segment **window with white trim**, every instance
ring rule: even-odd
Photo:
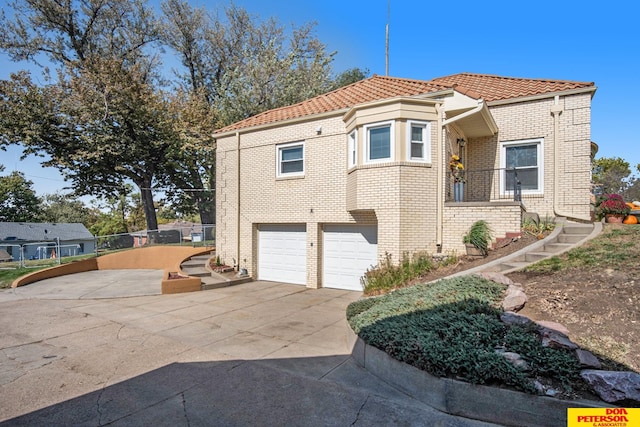
[[[392,161],[394,157],[394,145],[393,141],[394,129],[394,122],[388,122],[378,123],[364,126],[366,137],[366,162],[369,163]]]
[[[357,131],[355,130],[348,135],[348,168],[356,167],[357,162]]]
[[[304,142],[298,142],[294,143],[282,144],[276,146],[277,154],[277,177],[302,176],[304,175]]]
[[[515,176],[521,184],[522,193],[537,194],[543,194],[543,139],[529,139],[531,140],[509,141],[501,143],[501,166],[505,171],[501,179],[501,186],[502,193],[510,194],[514,191]]]
[[[430,150],[430,123],[425,122],[407,121],[407,156],[410,161],[417,161],[430,162],[431,155]]]

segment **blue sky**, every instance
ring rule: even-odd
[[[463,72],[483,73],[517,77],[542,78],[595,82],[598,89],[592,101],[591,139],[599,145],[598,157],[623,157],[633,168],[640,163],[640,147],[632,124],[640,118],[640,85],[638,81],[640,65],[640,26],[636,20],[640,14],[640,2],[629,0],[619,2],[549,1],[483,1],[431,2],[412,0],[391,0],[390,15],[390,76],[425,79]],[[352,67],[367,68],[373,74],[385,74],[385,26],[387,19],[387,0],[341,1],[236,0],[235,4],[262,18],[275,17],[282,23],[299,25],[311,21],[317,22],[316,33],[320,40],[327,44],[329,51],[337,51],[333,67],[336,73]],[[66,185],[54,170],[41,169],[36,159],[20,162],[18,149],[6,153],[0,152],[0,162],[9,170],[21,170],[31,179],[38,194],[54,192]],[[9,63],[6,57],[0,56],[0,78],[7,78],[10,72],[21,66]],[[192,5],[203,6],[215,13],[226,3],[191,0]]]

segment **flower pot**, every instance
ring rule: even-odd
[[[457,202],[462,202],[464,199],[464,183],[462,182],[458,182],[454,183],[454,201]]]
[[[622,223],[624,219],[624,215],[620,214],[606,214],[605,217],[607,223]]]
[[[481,250],[477,248],[472,244],[466,243],[468,244],[465,244],[467,256],[474,257],[484,257],[485,255]]]

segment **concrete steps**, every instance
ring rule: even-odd
[[[499,272],[504,274],[522,269],[536,262],[555,256],[559,255],[589,240],[599,234],[602,229],[602,223],[585,224],[569,222],[563,219],[559,219],[556,223],[556,227],[552,233],[546,238],[519,251],[506,257],[478,267],[455,274],[454,276],[469,274],[479,272]]]
[[[220,288],[235,285],[252,281],[251,277],[228,278],[224,276],[211,271],[208,267],[208,261],[216,255],[213,252],[209,254],[195,256],[185,261],[181,265],[181,270],[188,275],[194,277],[199,277],[201,280],[201,290],[207,290]]]

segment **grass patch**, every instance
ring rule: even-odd
[[[0,289],[10,288],[13,281],[25,275],[49,267],[42,267],[40,268],[24,268],[6,269],[0,270]]]
[[[540,273],[550,273],[563,271],[571,269],[623,269],[631,262],[635,263],[640,256],[640,225],[626,225],[621,227],[607,228],[596,238],[564,254],[546,259],[527,267],[524,271]]]
[[[437,376],[462,379],[475,384],[506,385],[535,394],[532,378],[548,377],[561,384],[565,391],[570,391],[572,383],[579,382],[579,367],[572,352],[542,347],[536,331],[528,326],[508,326],[500,321],[502,311],[498,307],[503,297],[506,286],[475,276],[463,276],[401,289],[386,295],[358,301],[351,304],[347,311],[348,320],[353,330],[368,344],[387,352],[390,356]],[[530,370],[525,372],[517,368],[495,350],[518,352],[530,366]]]
[[[34,263],[34,261],[27,261],[27,267],[18,267],[14,268],[0,269],[0,289],[10,288],[13,281],[23,276],[31,273],[58,265],[55,260],[49,260],[51,261],[45,264],[40,264],[42,261],[38,265],[30,266],[29,265]],[[65,257],[61,260],[61,264],[64,264],[94,257],[94,254],[84,254],[86,255],[81,255],[69,257]]]

